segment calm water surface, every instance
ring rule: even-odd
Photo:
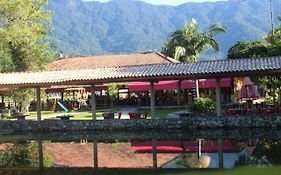
[[[1,133],[0,138],[0,174],[252,174],[281,174],[281,141],[280,136],[281,131],[276,130],[272,131],[248,131],[222,131],[218,132],[212,131],[206,131],[206,135],[202,131],[198,131],[199,134],[193,134],[197,131],[177,131],[166,133],[165,132],[127,133],[116,132],[108,133],[51,133],[45,134],[23,133]]]

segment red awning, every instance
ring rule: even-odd
[[[170,80],[168,81],[160,81],[157,83],[155,83],[155,90],[177,90],[178,80]],[[129,92],[133,92],[148,91],[150,90],[150,83],[148,82],[132,82],[128,84],[129,90]],[[199,84],[199,88],[215,88],[216,84],[216,80],[214,79],[200,79],[198,83]],[[182,89],[191,89],[192,87],[192,80],[184,80],[181,85]],[[226,78],[222,79],[220,84],[223,88],[232,86],[231,85],[231,79],[229,78]]]

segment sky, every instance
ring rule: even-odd
[[[204,2],[208,1],[211,2],[220,1],[224,1],[222,0],[142,0],[140,1],[144,1],[151,4],[164,5],[178,5],[188,2]],[[111,0],[83,0],[86,1],[94,1],[107,2]]]

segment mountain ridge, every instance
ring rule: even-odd
[[[201,29],[206,29],[212,22],[219,21],[223,23],[228,29],[227,33],[221,34],[216,37],[219,41],[222,49],[222,53],[210,56],[213,52],[208,52],[209,56],[219,58],[224,57],[228,48],[232,46],[237,40],[250,40],[261,39],[264,34],[270,31],[270,27],[269,4],[259,0],[248,0],[238,3],[234,0],[214,2],[196,3],[186,3],[178,6],[160,5],[153,5],[148,3],[137,1],[116,0],[104,3],[93,1],[87,2],[79,0],[49,0],[49,4],[47,8],[53,12],[53,32],[50,37],[61,42],[55,46],[58,52],[69,55],[80,55],[133,52],[156,50],[160,51],[164,41],[166,41],[170,34],[184,25],[185,21],[195,18],[198,22]],[[277,0],[273,0],[275,14],[279,14],[279,8]]]

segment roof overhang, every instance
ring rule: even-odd
[[[188,64],[180,63],[156,64],[146,65],[130,66],[106,68],[69,70],[34,72],[4,73],[0,74],[0,88],[23,87],[49,87],[55,85],[87,85],[108,83],[115,82],[149,81],[174,80],[202,79],[225,78],[249,76],[280,75],[281,71],[281,57],[273,57],[271,58],[248,59],[230,60],[225,60],[209,61],[189,63]]]

